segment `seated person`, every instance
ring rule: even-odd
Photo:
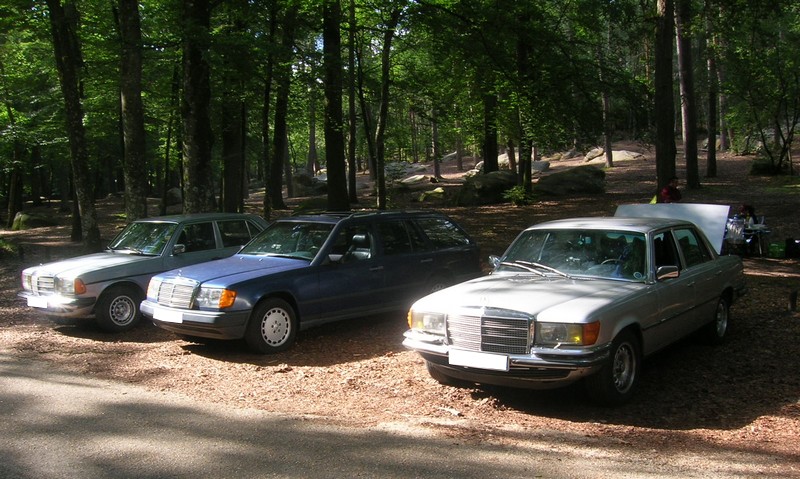
[[[751,205],[743,203],[740,207],[738,214],[738,218],[743,218],[745,225],[751,225],[757,222],[754,207]]]

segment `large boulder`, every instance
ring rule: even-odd
[[[602,169],[589,165],[584,165],[542,177],[536,184],[534,190],[536,193],[556,196],[562,196],[575,193],[588,194],[605,193],[605,173]]]
[[[473,206],[495,204],[501,203],[505,201],[503,197],[504,192],[517,185],[517,175],[513,172],[509,170],[500,170],[486,174],[478,174],[468,177],[463,185],[459,190],[456,200],[457,206]]]
[[[183,200],[182,199],[182,193],[181,188],[175,187],[167,190],[165,197],[167,206],[172,206],[182,204]]]
[[[19,231],[41,227],[47,227],[55,225],[54,221],[43,216],[21,212],[17,212],[12,223],[12,231]]]

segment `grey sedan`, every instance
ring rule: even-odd
[[[701,229],[691,222],[676,219],[611,217],[571,219],[542,223],[523,231],[500,258],[494,258],[495,270],[488,276],[475,279],[423,297],[412,306],[403,345],[421,354],[432,377],[443,383],[480,383],[532,388],[555,388],[584,379],[591,396],[602,404],[617,405],[630,399],[641,373],[641,359],[698,330],[713,344],[722,341],[728,328],[730,304],[746,290],[741,259],[736,256],[719,256]]]
[[[132,222],[115,237],[103,252],[26,268],[21,274],[23,291],[18,294],[26,300],[27,305],[52,317],[87,318],[94,317],[101,328],[111,333],[131,329],[141,318],[139,306],[151,277],[161,272],[198,263],[231,256],[267,225],[266,221],[255,215],[224,213],[210,213],[149,218]]]

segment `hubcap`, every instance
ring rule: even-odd
[[[636,360],[633,348],[629,343],[622,343],[616,351],[613,362],[613,376],[614,386],[617,391],[621,393],[625,393],[629,390],[633,383],[635,372],[635,362]]]
[[[280,308],[273,308],[266,312],[261,322],[261,333],[265,342],[271,346],[278,346],[285,342],[289,335],[291,324],[291,319],[287,312]]]
[[[135,314],[136,307],[132,299],[126,296],[119,296],[112,301],[109,307],[109,316],[113,323],[122,326],[124,326],[131,322]]]
[[[724,303],[720,302],[718,305],[716,315],[716,326],[717,336],[721,338],[725,335],[727,328],[728,317],[727,310]]]

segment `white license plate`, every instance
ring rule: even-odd
[[[449,363],[450,365],[471,367],[490,370],[505,371],[509,371],[509,361],[508,356],[500,354],[494,354],[490,353],[456,350],[451,349],[449,352]]]
[[[29,307],[42,308],[48,308],[48,302],[46,297],[30,296],[27,299],[27,304]]]
[[[179,311],[175,311],[158,308],[154,308],[153,317],[158,320],[166,322],[177,323],[182,323],[183,319],[183,314]]]

